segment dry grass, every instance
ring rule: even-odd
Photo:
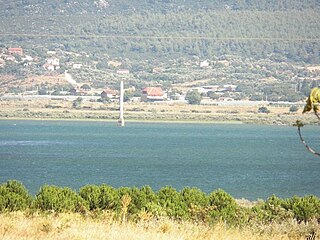
[[[195,106],[186,104],[174,104],[136,103],[125,103],[125,120],[144,121],[176,121],[199,122],[221,122],[254,123],[277,124],[284,124],[291,125],[299,119],[306,123],[316,120],[314,114],[306,114],[302,115],[302,109],[295,113],[289,113],[289,107],[267,107],[272,112],[268,114],[258,113],[258,107],[248,106],[237,107],[233,106],[211,106],[199,105]],[[87,101],[83,103],[81,109],[72,109],[72,101],[54,100],[33,100],[22,99],[18,100],[4,100],[0,101],[0,118],[45,119],[69,119],[114,120],[118,118],[118,106],[116,103],[104,104],[97,102],[93,102]]]
[[[61,239],[72,239],[76,240],[87,239],[104,239],[121,240],[126,239],[153,240],[166,239],[171,240],[188,239],[193,240],[218,239],[239,240],[243,239],[258,240],[287,239],[296,240],[305,238],[296,233],[299,226],[296,224],[291,225],[292,231],[277,231],[277,227],[280,229],[284,227],[280,225],[267,227],[262,231],[256,231],[248,229],[229,229],[222,223],[217,224],[213,227],[185,222],[179,223],[166,219],[158,220],[141,221],[137,223],[121,223],[113,220],[112,216],[106,213],[104,216],[98,218],[86,217],[77,214],[43,215],[39,215],[35,214],[31,216],[20,212],[0,215],[0,239],[5,240],[10,240],[17,239],[21,240],[26,239],[30,240],[37,239],[46,239],[50,240]]]

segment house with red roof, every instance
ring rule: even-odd
[[[113,90],[109,88],[107,88],[101,92],[101,98],[110,98],[108,99],[116,98],[117,96],[117,91]]]
[[[166,95],[162,89],[161,87],[146,87],[142,92],[141,101],[147,102],[162,101],[166,99]]]
[[[119,69],[118,71],[117,69],[117,74],[126,75],[130,73],[131,72],[127,69]]]
[[[21,48],[8,48],[8,52],[9,54],[18,55],[22,56],[23,54],[23,49]]]

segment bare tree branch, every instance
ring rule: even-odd
[[[307,149],[308,151],[317,156],[320,157],[320,153],[319,153],[314,150],[307,144],[302,136],[301,132],[301,128],[305,125],[300,121],[298,120],[297,119],[296,124],[293,125],[298,127],[298,133],[301,141]],[[315,112],[316,116],[320,119],[319,115],[318,115],[315,110]]]

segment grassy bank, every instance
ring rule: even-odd
[[[85,185],[77,191],[64,187],[44,185],[33,198],[21,183],[16,181],[9,181],[0,185],[0,233],[1,239],[153,239],[304,239],[309,235],[320,236],[320,199],[313,195],[283,199],[273,196],[256,202],[237,201],[227,193],[220,189],[207,194],[196,188],[187,187],[179,191],[169,186],[161,188],[159,191],[155,192],[148,186],[137,188],[122,187],[117,189],[107,185]]]
[[[63,239],[76,240],[88,239],[95,240],[104,239],[121,240],[125,239],[130,240],[136,239],[143,240],[174,240],[185,239],[196,240],[217,239],[221,240],[225,239],[232,240],[279,240],[305,240],[307,236],[311,236],[313,232],[311,225],[293,223],[287,224],[272,224],[255,228],[231,228],[221,222],[218,223],[213,226],[188,222],[180,222],[167,219],[149,220],[142,220],[136,223],[130,222],[123,223],[112,220],[112,216],[106,212],[98,217],[90,215],[86,216],[72,213],[56,214],[35,214],[31,215],[26,212],[15,212],[0,215],[0,235],[2,240],[25,239],[32,240],[45,239],[50,240]],[[313,234],[320,234],[319,228],[318,231]]]
[[[124,116],[126,121],[140,121],[159,122],[200,122],[215,123],[219,122],[228,123],[253,123],[264,124],[287,125],[291,125],[299,119],[305,123],[311,123],[317,120],[313,114],[301,114],[302,109],[295,113],[290,113],[288,107],[268,107],[271,113],[258,113],[258,106],[214,106],[179,104],[132,103],[126,103]],[[0,101],[0,119],[67,119],[113,121],[117,121],[119,115],[118,110],[118,105],[114,103],[105,104],[96,102],[85,102],[78,109],[72,108],[72,103],[60,100],[20,100],[12,100]]]

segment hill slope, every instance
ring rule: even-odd
[[[0,14],[0,16],[11,16],[38,15],[48,16],[57,15],[80,14],[92,13],[99,14],[117,14],[127,12],[135,13],[140,12],[175,12],[190,11],[194,12],[200,10],[220,10],[224,9],[237,10],[251,10],[274,11],[302,10],[319,8],[320,4],[317,0],[302,1],[296,0],[283,1],[273,0],[268,1],[250,0],[194,0],[129,0],[84,0],[80,1],[66,0],[62,1],[58,0],[45,1],[33,0],[14,0],[12,1],[2,1],[0,5],[3,10]]]
[[[0,7],[5,10],[0,13],[0,37],[3,47],[18,45],[25,48],[34,49],[44,45],[47,49],[59,49],[71,51],[85,51],[100,56],[104,53],[113,57],[124,57],[132,59],[151,59],[156,58],[164,60],[172,59],[181,57],[188,58],[195,56],[210,58],[227,54],[239,55],[244,57],[263,58],[269,58],[279,61],[285,60],[312,63],[319,63],[320,35],[320,26],[319,1],[302,1],[293,0],[284,2],[280,1],[218,1],[191,1],[187,0],[139,1],[108,1],[104,0],[90,1],[69,1],[71,0],[45,2],[37,0],[16,1],[7,3],[1,2]]]

